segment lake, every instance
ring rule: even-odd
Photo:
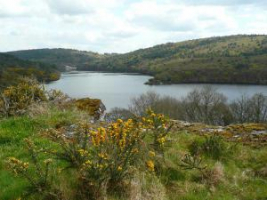
[[[90,72],[70,72],[66,73],[62,73],[61,79],[46,85],[47,89],[59,89],[71,97],[78,98],[86,97],[95,98],[100,98],[108,110],[115,107],[127,108],[130,103],[131,99],[149,91],[155,92],[161,95],[168,95],[177,98],[181,98],[185,96],[194,89],[201,88],[205,84],[185,84],[163,85],[150,86],[143,84],[152,76],[134,74],[116,73]],[[208,84],[215,87],[217,91],[224,94],[230,100],[235,99],[245,94],[251,96],[256,93],[262,93],[267,96],[267,86],[251,85],[232,85]]]

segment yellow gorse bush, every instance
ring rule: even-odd
[[[85,155],[86,159],[81,159],[86,161],[83,165],[81,172],[82,179],[89,185],[100,184],[106,181],[109,182],[118,183],[130,174],[132,168],[137,168],[140,170],[146,170],[153,173],[156,169],[158,162],[158,156],[163,155],[164,146],[170,126],[168,119],[163,115],[154,113],[153,111],[149,110],[146,117],[125,120],[119,119],[114,123],[109,124],[105,127],[101,127],[89,131],[88,137],[89,145],[89,153]]]
[[[36,102],[46,101],[47,100],[44,89],[37,81],[28,79],[25,79],[15,86],[12,86],[5,88],[0,96],[0,115],[9,116],[24,114],[27,110],[30,105]]]

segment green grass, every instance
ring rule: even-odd
[[[47,148],[53,144],[46,139],[40,136],[40,131],[49,128],[53,128],[60,124],[71,124],[77,121],[78,117],[77,113],[69,111],[64,112],[51,109],[48,115],[43,116],[39,116],[32,118],[26,116],[20,117],[14,117],[6,119],[2,119],[0,122],[0,199],[3,200],[16,199],[20,197],[25,190],[28,185],[28,183],[24,180],[20,178],[15,178],[10,172],[6,170],[6,160],[10,157],[15,157],[24,161],[28,161],[29,157],[27,149],[25,145],[24,139],[31,138],[39,148]]]

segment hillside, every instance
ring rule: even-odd
[[[109,54],[101,55],[96,53],[63,49],[30,50],[26,51],[9,52],[13,55],[26,59],[45,62],[53,64],[72,65],[76,67],[80,70],[90,70],[120,72],[136,72],[153,75],[154,79],[150,80],[149,84],[192,83],[218,83],[253,84],[267,84],[267,69],[266,65],[267,61],[267,35],[237,35],[235,36],[217,37],[174,43],[169,43],[135,51],[123,54]]]
[[[82,66],[88,63],[96,60],[104,56],[100,54],[91,52],[81,51],[69,49],[62,49],[60,48],[56,49],[45,49],[27,50],[11,52],[8,53],[21,59],[35,61],[52,64],[59,66],[61,71],[65,71],[65,66],[77,67]]]
[[[59,75],[57,67],[54,65],[37,62],[27,61],[20,59],[8,54],[0,53],[0,83],[1,87],[3,87],[13,83],[16,82],[17,78],[23,76],[30,77],[34,76],[36,78],[40,81],[45,82],[47,82],[59,79]]]

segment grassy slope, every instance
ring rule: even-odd
[[[253,148],[249,146],[238,145],[231,154],[226,154],[220,162],[223,167],[223,179],[218,185],[214,186],[205,183],[199,178],[201,177],[197,170],[184,170],[179,167],[179,161],[184,154],[188,151],[188,145],[195,140],[203,140],[203,136],[198,136],[185,131],[171,133],[170,137],[172,144],[166,153],[166,166],[158,182],[153,179],[146,179],[146,184],[153,185],[157,188],[161,188],[156,185],[163,185],[162,189],[169,200],[175,200],[182,199],[186,200],[211,199],[222,199],[226,200],[239,199],[266,199],[267,195],[266,184],[267,186],[267,177],[254,176],[253,171],[266,167],[267,159],[267,146],[263,147]],[[48,147],[53,144],[40,135],[40,130],[56,126],[59,124],[71,124],[80,120],[80,114],[72,111],[59,111],[55,109],[50,109],[44,116],[26,117],[22,117],[3,119],[0,122],[0,200],[18,199],[24,191],[27,186],[26,182],[19,178],[14,178],[13,175],[5,170],[5,161],[9,156],[14,156],[25,161],[29,158],[23,140],[26,138],[32,138],[36,143],[38,147]],[[216,161],[205,157],[204,164],[210,166],[214,166]],[[154,198],[159,191],[154,191]],[[109,198],[118,200],[120,198]]]
[[[267,69],[266,65],[267,61],[267,35],[235,35],[237,36],[218,37],[194,40],[182,42],[165,44],[124,54],[116,54],[102,55],[90,52],[84,52],[71,50],[57,49],[35,50],[11,52],[12,54],[22,58],[58,64],[71,64],[76,66],[82,70],[99,70],[125,72],[138,72],[150,74],[155,76],[155,80],[150,83],[157,83],[157,81],[167,83],[178,83],[187,82],[192,83],[196,82],[213,83],[244,83],[267,84]]]

